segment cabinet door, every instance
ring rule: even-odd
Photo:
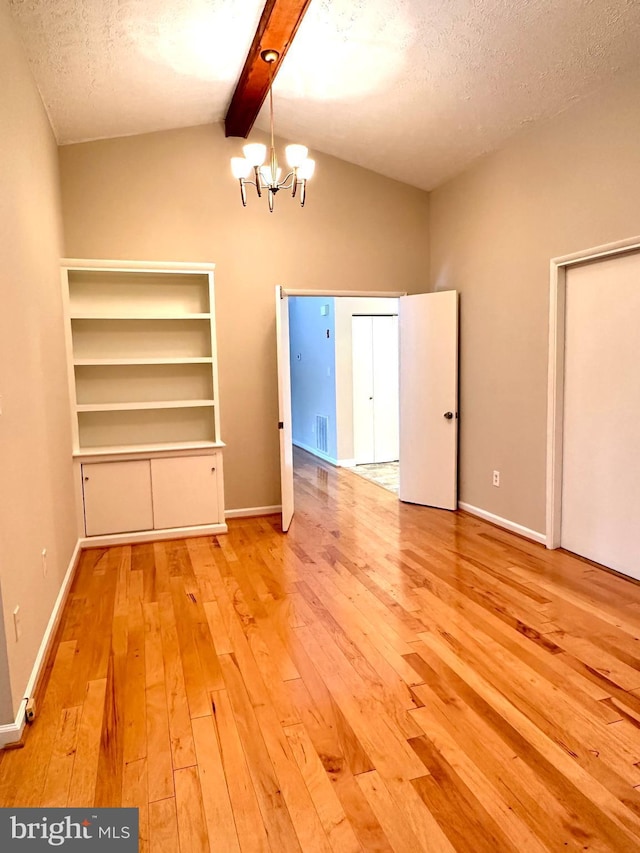
[[[190,526],[217,523],[219,519],[216,455],[151,459],[151,467],[153,502],[154,528],[158,529]]]
[[[137,461],[113,462],[83,464],[82,469],[85,518],[85,530],[87,536],[145,530],[153,529],[153,516],[151,494],[151,481],[149,460],[135,460]]]

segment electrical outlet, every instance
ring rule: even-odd
[[[498,487],[500,486],[500,472],[496,470],[493,471],[493,475],[492,482],[493,486]]]
[[[13,612],[14,624],[15,638],[16,642],[20,640],[22,632],[21,623],[20,609],[19,605],[14,608]]]
[[[47,577],[47,549],[43,548],[41,552],[43,577]]]

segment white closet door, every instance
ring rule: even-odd
[[[398,316],[382,315],[365,315],[352,317],[352,350],[354,455],[357,464],[380,463],[397,460],[399,455],[398,324]]]
[[[399,357],[398,316],[372,316],[373,338],[373,413],[374,435],[374,461],[380,463],[399,460],[399,386],[398,365]]]
[[[636,578],[640,578],[640,333],[640,254],[632,254],[570,268],[567,272],[566,291],[565,351],[561,546],[569,550]]]
[[[357,465],[375,462],[374,423],[374,385],[373,362],[373,325],[371,316],[353,316],[352,321],[352,345],[353,403],[354,457]]]

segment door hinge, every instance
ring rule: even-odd
[[[278,429],[281,430],[284,428],[284,422],[280,421],[278,423]]]

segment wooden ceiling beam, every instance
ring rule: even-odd
[[[311,0],[267,0],[242,72],[232,98],[225,120],[225,136],[247,137],[256,119],[268,92],[271,74],[275,77]],[[260,58],[261,51],[271,49],[277,51],[280,56],[271,66]]]

